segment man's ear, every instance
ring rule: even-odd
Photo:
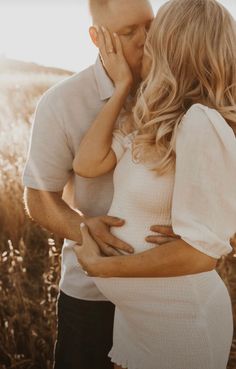
[[[95,26],[91,26],[89,29],[89,31],[90,37],[93,43],[97,48],[98,46],[98,34],[97,27]]]

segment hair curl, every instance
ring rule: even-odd
[[[138,131],[133,146],[133,159],[139,162],[148,163],[153,163],[151,168],[161,174],[173,169],[175,162],[175,144],[177,128],[187,110],[195,103],[201,103],[218,111],[224,118],[236,133],[236,30],[235,21],[227,10],[215,0],[170,0],[160,8],[149,32],[145,46],[145,54],[151,62],[149,73],[141,85],[137,97],[136,103],[128,120],[133,129]]]

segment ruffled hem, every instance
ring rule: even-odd
[[[131,361],[126,358],[126,359],[123,357],[121,357],[121,354],[118,354],[114,348],[112,348],[108,355],[113,363],[120,366],[124,369],[141,369],[140,367],[136,366],[134,362],[129,362]]]

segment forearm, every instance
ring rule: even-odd
[[[127,255],[121,256],[103,258],[99,258],[94,262],[87,266],[88,273],[93,276],[104,277],[171,277],[199,273],[204,272],[215,268],[217,260],[210,257],[195,249],[182,240],[177,240],[170,243],[158,246],[144,252],[126,256]]]
[[[128,94],[128,89],[121,87],[123,88],[116,88],[114,94],[102,109],[82,140],[79,147],[74,160],[73,165],[75,172],[80,172],[81,170],[86,173],[86,169],[95,168],[100,165],[107,156],[111,148],[112,138],[112,134],[114,127]]]
[[[81,243],[80,223],[83,222],[83,218],[80,214],[69,207],[61,197],[58,193],[49,193],[41,191],[30,189],[26,189],[24,194],[24,198],[27,212],[32,219],[38,223],[44,228],[55,234],[62,238],[70,239],[76,241],[77,243]]]

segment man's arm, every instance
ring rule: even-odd
[[[88,225],[91,236],[95,239],[104,255],[119,255],[118,249],[129,252],[134,251],[131,246],[115,237],[110,232],[110,227],[118,227],[123,225],[124,221],[118,218],[110,216],[87,217],[82,215],[68,206],[66,202],[62,198],[62,192],[53,192],[37,190],[29,188],[26,188],[24,194],[24,200],[26,209],[29,216],[43,227],[63,238],[65,238],[76,241],[76,243],[81,244],[80,222],[84,222]]]
[[[26,188],[24,192],[24,201],[27,212],[29,216],[43,227],[53,233],[57,234],[59,237],[66,238],[73,240],[80,244],[81,242],[80,223],[85,220],[80,214],[69,207],[62,198],[62,192],[52,192],[37,190],[29,188]]]

